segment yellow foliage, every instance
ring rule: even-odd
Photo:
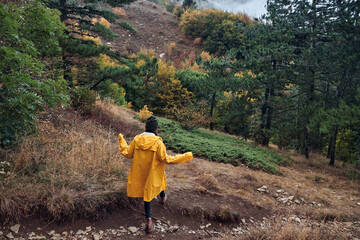
[[[207,61],[211,59],[211,55],[207,52],[206,51],[202,51],[200,55],[201,58],[205,61]]]
[[[81,38],[85,40],[90,40],[94,41],[96,45],[101,45],[102,43],[100,38],[98,37],[94,38],[96,37],[88,36],[82,36]]]
[[[290,90],[294,88],[294,84],[290,84],[292,83],[285,85],[285,89]]]
[[[100,20],[100,22],[97,18],[93,18],[92,20],[92,24],[94,25],[98,22],[108,28],[110,28],[110,24],[111,26],[110,22],[105,19],[106,18],[101,17]]]
[[[143,108],[143,109],[140,110],[140,115],[139,113],[140,120],[144,122],[144,120],[145,122],[147,118],[153,115],[153,112],[149,111],[147,106],[146,104]]]
[[[157,56],[156,55],[156,54],[154,49],[141,49],[138,53],[137,55],[144,54],[142,55],[146,55],[152,58]]]
[[[157,105],[153,109],[162,114],[170,115],[174,114],[175,108],[183,107],[186,103],[190,103],[194,96],[194,94],[183,87],[180,81],[174,77],[176,68],[171,64],[164,63],[161,59],[158,61],[158,65],[157,80],[161,83],[161,87],[157,94]]]
[[[158,67],[157,78],[160,82],[164,82],[168,80],[173,77],[176,71],[175,67],[172,65],[164,63],[160,58],[158,62]]]
[[[97,60],[97,62],[102,70],[103,68],[108,67],[114,67],[118,64],[117,63],[116,61],[112,61],[110,57],[108,55],[104,54],[100,54]]]
[[[146,63],[144,59],[140,59],[136,64],[137,67],[141,67],[142,66]]]
[[[235,14],[213,9],[206,9],[204,10],[187,10],[182,14],[180,25],[181,29],[185,36],[194,38],[207,36],[209,33],[209,25],[212,25],[221,23],[225,20],[229,20],[229,22],[235,23],[240,21],[249,24],[253,24],[257,22],[252,20],[245,14],[241,13]]]
[[[127,108],[132,108],[133,106],[131,102],[128,102],[127,104]]]
[[[112,9],[113,12],[119,16],[126,16],[126,12],[123,8],[119,7],[116,7]]]
[[[256,76],[251,70],[247,70],[246,72],[243,71],[235,73],[236,78],[237,77],[244,78],[244,75],[249,76],[252,78],[256,78]]]

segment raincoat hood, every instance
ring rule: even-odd
[[[158,147],[157,143],[158,141],[162,141],[162,138],[157,136],[145,134],[141,134],[141,135],[136,136],[134,140],[136,145],[136,149],[147,150],[156,151]]]

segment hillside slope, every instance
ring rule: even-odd
[[[291,165],[280,169],[282,175],[278,176],[259,171],[252,170],[243,165],[237,167],[227,164],[218,163],[196,158],[189,163],[167,167],[168,191],[169,200],[165,206],[153,201],[153,215],[156,219],[155,230],[151,236],[156,238],[175,239],[221,238],[248,239],[289,239],[285,236],[292,236],[294,240],[303,237],[309,239],[352,239],[360,236],[360,198],[358,182],[351,182],[343,175],[341,167],[333,168],[324,167],[325,160],[314,154],[310,163],[297,154],[286,152],[292,159]],[[76,216],[74,221],[66,221],[68,212],[62,211],[65,220],[52,221],[43,214],[19,219],[20,229],[18,234],[9,229],[13,224],[3,225],[0,230],[0,237],[11,234],[16,237],[43,236],[56,239],[79,239],[85,237],[116,239],[148,238],[142,229],[144,221],[142,199],[128,199],[124,196],[127,174],[131,161],[122,158],[117,150],[117,132],[124,132],[128,137],[128,143],[144,126],[137,120],[133,118],[137,113],[125,108],[110,104],[98,103],[97,109],[86,123],[80,118],[61,109],[56,113],[63,118],[47,118],[40,124],[42,131],[39,139],[44,139],[49,132],[51,139],[58,139],[62,133],[55,130],[65,127],[70,135],[78,135],[72,130],[84,126],[82,133],[86,138],[77,143],[63,139],[63,143],[70,144],[71,152],[77,152],[79,162],[89,161],[84,158],[106,147],[111,151],[98,153],[108,155],[105,159],[121,159],[120,165],[113,165],[117,162],[111,160],[111,168],[105,168],[100,172],[92,170],[87,174],[92,180],[82,187],[82,191],[76,190],[76,183],[69,191],[77,195],[73,199],[82,202],[82,207],[92,209],[92,214],[85,218]],[[105,201],[101,201],[101,207],[95,207],[97,202],[88,196],[114,196]],[[99,143],[100,131],[108,140],[105,145]],[[79,174],[90,167],[85,164],[77,166]],[[65,155],[62,161],[66,165],[75,163]],[[59,212],[66,206],[58,198]],[[36,151],[29,142],[26,149]],[[89,216],[96,216],[91,223],[87,220]],[[71,179],[81,182],[80,175]],[[59,143],[55,142],[52,148],[56,150]],[[74,212],[82,212],[83,209],[74,208]],[[90,151],[86,144],[95,149]],[[93,130],[95,125],[100,130]],[[120,174],[115,169],[121,168]],[[97,178],[101,172],[102,179]],[[51,116],[51,112],[43,116]],[[34,191],[38,185],[33,185]],[[96,155],[100,162],[100,155]],[[108,166],[103,162],[104,167]]]
[[[176,47],[176,51],[180,52],[184,54],[189,53],[194,50],[200,48],[193,44],[192,40],[185,38],[182,34],[178,25],[179,21],[173,14],[166,11],[155,4],[147,1],[140,0],[124,7],[125,12],[117,22],[119,24],[112,24],[111,29],[120,36],[113,41],[107,43],[115,50],[125,54],[137,53],[142,49],[150,49],[154,50],[158,56],[162,53],[166,52],[167,44],[175,43]],[[128,21],[139,33],[134,33],[120,26],[121,21]]]

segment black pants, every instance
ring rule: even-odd
[[[144,201],[145,213],[147,219],[151,218],[152,217],[151,214],[151,201],[149,202]],[[163,198],[165,197],[165,191],[161,191],[163,192],[160,192],[160,197]]]

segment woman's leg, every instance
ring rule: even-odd
[[[164,190],[161,192],[160,191],[161,203],[161,204],[165,204],[167,199],[167,197]]]
[[[151,215],[151,202],[148,202],[144,201],[145,215],[147,220],[148,219],[150,218],[150,220],[152,216]]]
[[[166,197],[164,196],[166,195],[164,190],[160,192],[160,197],[162,198]]]
[[[151,232],[152,228],[151,209],[151,201],[149,202],[144,201],[144,205],[146,218],[147,220],[146,225],[146,229],[144,230],[148,233]]]

